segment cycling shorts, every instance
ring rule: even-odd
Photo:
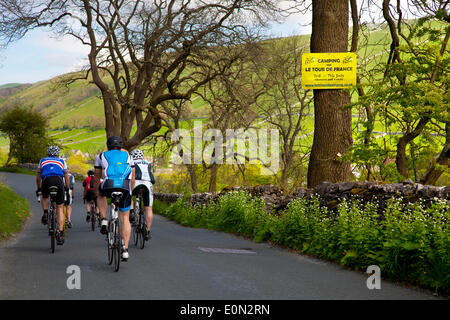
[[[52,186],[56,186],[58,189],[56,199],[56,205],[60,205],[64,204],[64,196],[65,198],[64,191],[64,184],[63,177],[59,176],[48,176],[42,180],[42,197],[44,198],[48,198],[50,194],[48,189]]]
[[[122,213],[123,212],[130,210],[131,206],[130,184],[130,180],[123,180],[122,186],[120,187],[114,187],[114,184],[112,180],[108,179],[102,182],[99,186],[99,193],[101,196],[110,198],[113,191],[114,192],[119,191],[123,193],[123,195],[119,204],[119,209]]]
[[[152,206],[153,204],[153,189],[150,182],[146,183],[148,181],[142,181],[142,183],[136,181],[136,185],[134,189],[132,194],[133,196],[137,196],[139,192],[139,190],[142,190],[143,203],[144,207]]]
[[[88,202],[95,200],[96,200],[96,196],[94,191],[92,190],[87,190],[85,196],[84,195],[84,200],[86,200]]]

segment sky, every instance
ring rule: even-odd
[[[20,40],[11,44],[5,49],[0,49],[0,86],[9,83],[35,83],[43,80],[47,80],[62,74],[79,70],[85,65],[88,52],[88,47],[84,46],[76,40],[68,36],[60,40],[57,39],[48,32],[41,30],[33,30]],[[307,24],[305,17],[292,15],[281,24],[276,23],[272,24],[271,33],[276,37],[283,37],[310,33],[309,27],[304,27],[303,24]]]

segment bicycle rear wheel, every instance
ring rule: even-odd
[[[113,258],[114,236],[114,230],[115,226],[114,223],[110,222],[109,224],[107,236],[106,241],[107,239],[108,258],[108,263],[110,266],[113,262]]]
[[[120,266],[121,254],[121,247],[122,243],[120,234],[119,225],[117,220],[115,220],[114,225],[115,223],[114,240],[113,254],[114,258],[114,269],[117,273],[118,271]]]
[[[143,249],[145,245],[145,239],[144,237],[146,229],[145,224],[145,218],[144,213],[142,208],[141,208],[138,213],[139,219],[139,235],[138,233],[139,246],[142,250]]]
[[[52,205],[49,211],[49,219],[48,223],[49,225],[50,245],[51,253],[54,253],[55,251],[56,235],[56,227],[57,229],[56,220],[56,216],[54,207]]]
[[[90,212],[91,226],[91,230],[94,231],[95,231],[95,225],[96,221],[95,217],[96,217],[95,211],[95,207],[91,202]]]
[[[142,250],[145,246],[145,236],[147,232],[147,226],[145,222],[145,221],[141,224],[140,241],[140,247]],[[144,220],[144,217],[143,218]]]
[[[132,225],[131,227],[132,233],[132,237],[134,245],[137,246],[138,242],[138,225]]]

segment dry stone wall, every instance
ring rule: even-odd
[[[445,200],[450,206],[450,186],[441,187],[419,184],[408,180],[402,183],[390,184],[385,184],[374,182],[347,182],[339,183],[323,182],[314,189],[300,188],[296,189],[292,194],[286,194],[278,187],[274,185],[263,185],[252,187],[230,187],[224,188],[219,194],[201,193],[191,195],[187,200],[193,205],[206,205],[211,201],[215,201],[222,195],[228,192],[243,190],[256,197],[261,197],[265,202],[267,211],[275,214],[286,208],[289,202],[297,198],[306,198],[314,196],[318,196],[320,200],[320,204],[332,210],[336,208],[343,199],[349,200],[356,199],[364,203],[377,201],[379,205],[379,209],[382,210],[390,199],[394,197],[400,201],[413,202],[420,200],[426,205],[438,199]],[[155,198],[168,203],[173,203],[184,196],[181,194],[173,194],[155,193]]]

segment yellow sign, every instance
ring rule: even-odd
[[[356,54],[351,52],[344,52],[340,53],[306,53],[302,55],[302,87],[305,89],[341,89],[350,88],[356,85],[356,79],[357,63]]]

